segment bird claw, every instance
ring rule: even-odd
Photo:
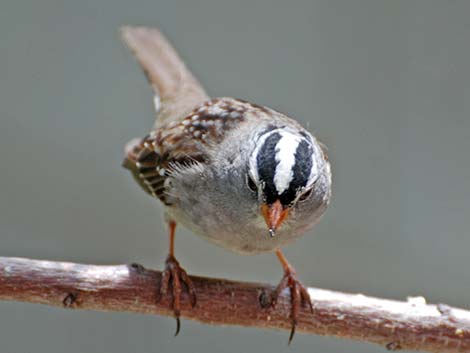
[[[292,342],[295,332],[298,321],[298,318],[301,305],[307,305],[313,314],[313,307],[311,299],[307,289],[300,281],[297,277],[296,273],[291,269],[287,269],[283,277],[271,296],[271,305],[273,308],[277,305],[280,295],[285,288],[289,288],[290,292],[291,304],[291,311],[290,315],[291,323],[291,329],[289,337],[288,344]]]
[[[191,307],[196,306],[196,293],[194,285],[184,269],[180,265],[174,256],[169,254],[165,262],[165,268],[162,274],[160,285],[158,290],[157,303],[171,290],[172,300],[171,305],[176,321],[176,329],[175,336],[179,334],[180,328],[181,295],[184,288],[188,292],[190,300]]]

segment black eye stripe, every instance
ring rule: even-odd
[[[260,181],[264,182],[264,193],[267,199],[266,202],[270,203],[274,202],[277,195],[276,189],[274,183],[274,176],[277,164],[275,151],[277,144],[282,137],[279,133],[275,132],[268,136],[264,142],[257,155],[257,163],[259,179]]]
[[[308,181],[312,167],[313,163],[312,157],[313,151],[311,145],[306,140],[302,140],[298,146],[295,155],[295,164],[293,168],[293,178],[290,184],[290,188],[293,186],[297,188],[301,187],[305,187]]]

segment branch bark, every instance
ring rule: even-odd
[[[335,336],[380,344],[391,350],[418,350],[430,352],[470,352],[470,312],[444,305],[427,305],[423,297],[411,298],[404,302],[367,297],[361,294],[348,294],[313,288],[308,288],[315,308],[313,316],[306,307],[301,310],[297,330],[306,333]],[[157,305],[155,288],[160,280],[161,272],[145,269],[139,265],[98,266],[71,263],[0,257],[0,300],[20,301],[72,308],[103,311],[122,311],[173,316],[169,308],[170,298],[164,298]],[[191,276],[197,290],[198,300],[196,307],[191,310],[187,296],[183,297],[181,317],[213,325],[236,325],[290,330],[289,314],[289,293],[285,292],[275,309],[262,307],[260,300],[274,288],[269,285],[239,282]]]

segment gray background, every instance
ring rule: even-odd
[[[0,7],[0,255],[106,264],[140,262],[149,267],[161,268],[168,244],[159,205],[143,193],[120,165],[126,140],[146,133],[153,119],[151,92],[130,53],[120,44],[117,28],[124,24],[158,25],[171,39],[212,95],[242,97],[286,112],[305,123],[328,145],[334,173],[334,200],[324,219],[313,232],[284,250],[306,284],[332,289],[400,299],[410,295],[425,295],[428,300],[469,308],[470,188],[470,1],[363,1],[173,0],[106,1],[2,0]],[[185,321],[180,336],[175,340],[173,319],[130,314],[72,311],[20,303],[0,303],[0,353],[167,352],[385,352],[381,347],[323,337],[299,335],[288,349],[287,333],[232,327],[211,327]],[[277,283],[283,273],[274,255],[243,257],[231,254],[179,229],[177,239],[177,256],[191,273],[244,280]]]

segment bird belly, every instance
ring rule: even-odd
[[[279,229],[275,236],[271,238],[266,225],[264,219],[260,217],[255,217],[244,221],[242,220],[235,222],[219,217],[217,221],[201,216],[194,217],[192,213],[188,214],[179,209],[168,210],[168,214],[177,221],[197,235],[206,240],[221,247],[239,254],[252,255],[260,253],[271,252],[279,248],[292,242],[303,234],[294,229],[286,225],[283,229]]]

